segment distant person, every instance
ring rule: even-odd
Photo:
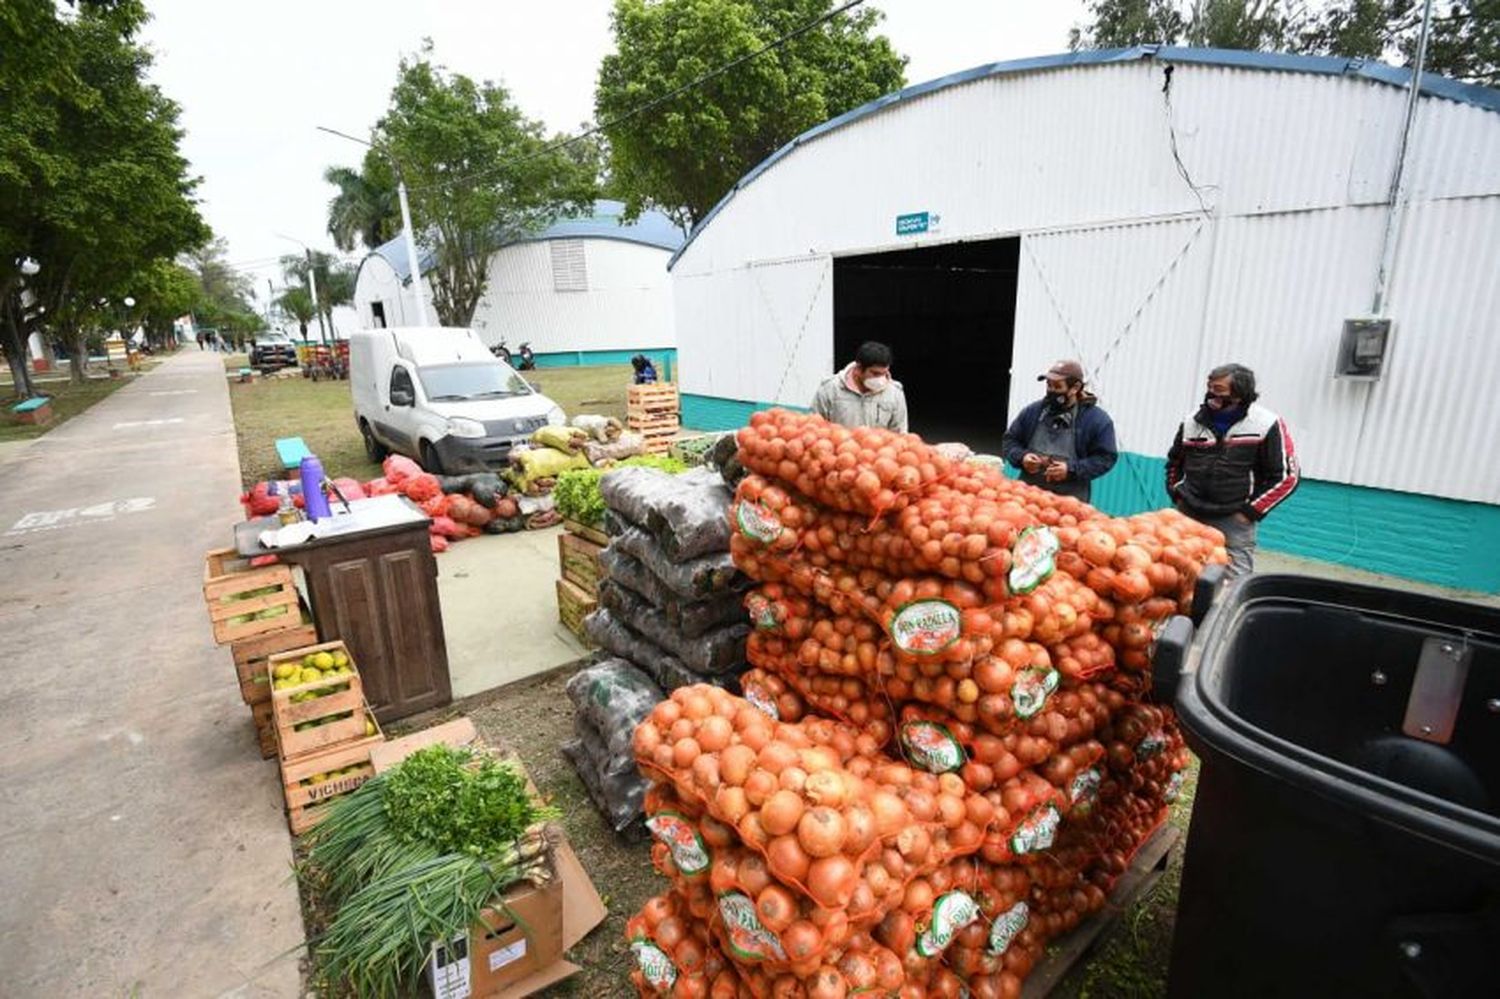
[[[658,374],[650,359],[639,353],[630,360],[634,370],[633,382],[638,385],[645,384],[653,384],[658,382]]]
[[[891,377],[892,351],[885,343],[867,342],[858,347],[852,362],[822,383],[816,392],[811,407],[814,413],[832,422],[848,427],[876,427],[904,433],[908,431],[908,409],[903,387]]]
[[[1008,463],[1021,470],[1021,480],[1032,485],[1087,502],[1091,499],[1091,483],[1114,467],[1118,456],[1113,422],[1085,386],[1084,370],[1077,360],[1060,360],[1037,379],[1046,383],[1045,397],[1024,407],[1006,430],[1003,440],[1003,453]]]
[[[196,335],[196,340],[200,350],[201,351],[205,349],[205,336],[203,332],[199,331]]]
[[[1294,444],[1284,421],[1276,413],[1259,404],[1254,372],[1241,364],[1226,364],[1210,371],[1203,404],[1179,426],[1167,458],[1165,486],[1180,511],[1223,532],[1231,562],[1228,574],[1236,576],[1252,573],[1258,522],[1294,491],[1300,479]]]

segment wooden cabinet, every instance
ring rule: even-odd
[[[359,667],[365,692],[378,720],[383,723],[447,704],[452,700],[446,645],[437,586],[437,564],[430,547],[427,518],[413,508],[412,517],[395,524],[333,536],[278,551],[283,562],[302,568],[320,641],[344,640]],[[247,546],[237,532],[237,547],[243,551]]]

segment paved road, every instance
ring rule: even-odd
[[[301,940],[302,930],[274,764],[260,759],[226,651],[214,645],[201,598],[202,554],[225,543],[237,514],[239,468],[221,357],[193,351],[179,355],[0,464],[0,848],[0,992],[8,996],[295,996],[300,988],[296,958],[281,957]]]

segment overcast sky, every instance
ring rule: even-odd
[[[300,249],[278,232],[332,252],[325,230],[326,205],[334,190],[321,180],[326,165],[358,165],[363,150],[352,143],[315,131],[318,124],[363,136],[385,108],[400,56],[415,52],[425,36],[433,39],[438,61],[456,72],[503,82],[527,115],[543,120],[552,131],[572,131],[591,118],[598,62],[612,47],[609,23],[610,0],[430,0],[426,2],[383,0],[274,0],[231,4],[198,0],[147,0],[154,18],[144,33],[157,58],[151,76],[183,109],[186,154],[203,180],[200,193],[207,222],[229,241],[231,262],[257,273],[257,295],[266,294],[266,275],[281,279],[273,257]],[[1083,18],[1082,0],[866,0],[887,14],[881,29],[908,58],[907,79],[914,83],[987,62],[1065,51],[1068,28]]]

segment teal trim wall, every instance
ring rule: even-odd
[[[1291,497],[1278,506],[1261,525],[1259,543],[1266,549],[1461,589],[1500,594],[1500,506],[1305,479]],[[1164,459],[1125,452],[1112,471],[1094,483],[1092,504],[1111,515],[1126,515],[1168,506],[1164,483]],[[753,412],[771,407],[767,404],[685,394],[682,398],[683,425],[699,430],[726,430],[745,425]]]
[[[671,380],[670,371],[676,367],[676,348],[656,349],[578,351],[539,353],[534,356],[537,368],[615,365],[628,364],[636,354],[644,354],[652,360],[663,380]]]

